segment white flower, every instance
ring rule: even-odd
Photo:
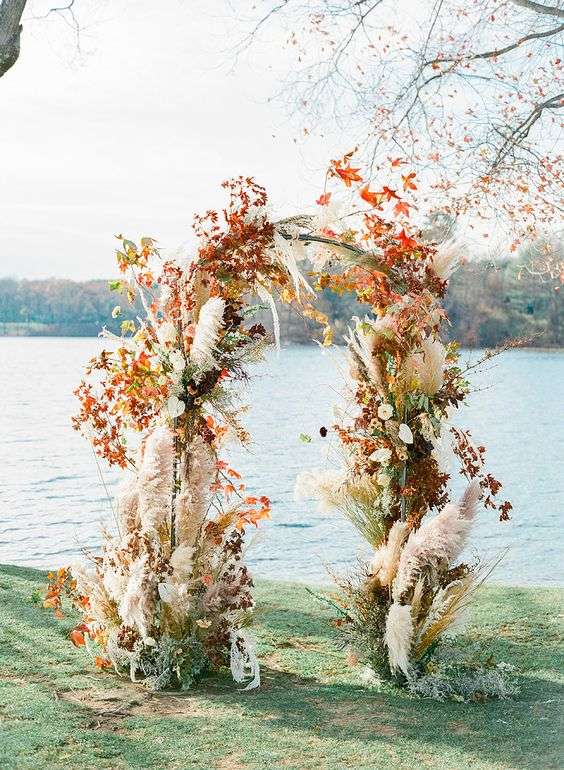
[[[413,435],[411,430],[407,424],[403,423],[399,426],[398,436],[404,443],[409,444],[413,443]]]
[[[158,583],[158,593],[161,600],[166,603],[171,603],[175,596],[175,592],[173,587],[168,583]]]
[[[146,637],[144,640],[145,645],[148,646],[156,646],[156,640],[152,637]]]
[[[385,464],[391,459],[392,453],[389,448],[381,447],[383,448],[378,449],[371,454],[369,459],[381,463]]]
[[[377,475],[376,480],[379,486],[385,487],[389,486],[391,478],[388,474],[381,472]]]
[[[169,321],[165,321],[157,327],[157,334],[159,341],[162,345],[169,343],[175,343],[177,335],[177,331],[175,325]]]
[[[393,408],[390,404],[386,403],[382,403],[378,408],[378,416],[381,420],[385,421],[391,418],[393,414]]]
[[[182,401],[177,397],[173,395],[168,399],[166,404],[169,416],[173,419],[179,416],[184,413],[186,406],[185,402]]]
[[[170,352],[169,357],[170,364],[171,364],[175,372],[182,371],[185,367],[185,362],[184,357],[179,350],[174,350]]]

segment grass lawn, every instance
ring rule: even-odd
[[[418,699],[388,687],[378,691],[361,685],[358,670],[348,668],[335,644],[336,633],[329,622],[331,613],[298,584],[261,582],[258,587],[257,635],[263,668],[263,687],[252,693],[240,692],[227,673],[207,679],[189,694],[153,694],[112,674],[96,672],[84,650],[75,649],[66,639],[72,620],[57,621],[38,603],[37,594],[45,585],[44,572],[9,566],[0,567],[0,769],[32,769],[151,768],[214,770],[324,770],[346,768],[358,770],[418,770],[423,767],[443,770],[544,769],[563,767],[562,720],[562,591],[557,589],[483,588],[465,633],[468,639],[486,641],[496,658],[515,664],[520,672],[521,693],[514,700],[481,704],[441,703]]]

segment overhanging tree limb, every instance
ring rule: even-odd
[[[511,0],[512,3],[519,6],[538,13],[564,18],[564,9],[562,8],[560,2],[558,6],[546,6],[533,0]]]
[[[2,0],[0,7],[0,78],[16,63],[19,56],[20,50],[21,18],[26,4],[26,0]]]

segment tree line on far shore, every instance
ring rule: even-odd
[[[528,345],[542,347],[564,347],[564,304],[558,281],[531,274],[522,261],[508,260],[494,264],[482,261],[468,263],[454,275],[451,280],[446,306],[452,324],[446,332],[448,337],[456,339],[465,347],[492,347],[512,338],[528,338]],[[0,336],[96,336],[104,325],[118,334],[122,318],[133,318],[140,314],[140,308],[127,306],[127,301],[109,290],[106,280],[73,281],[63,279],[23,280],[4,278],[0,280]],[[328,315],[336,331],[335,342],[345,332],[352,316],[362,314],[358,304],[350,294],[338,297],[328,292],[319,297],[319,308]],[[319,330],[313,323],[299,316],[287,304],[278,307],[280,317],[283,343],[308,343]],[[117,319],[112,318],[112,311],[119,303],[124,313]],[[262,321],[269,324],[269,317],[265,311]]]

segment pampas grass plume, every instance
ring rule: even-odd
[[[193,339],[192,345],[190,349],[190,358],[193,363],[202,368],[211,367],[215,364],[213,353],[216,345],[219,339],[219,334],[222,327],[225,302],[222,298],[216,297],[212,297],[205,302],[201,308]]]
[[[409,662],[411,645],[413,634],[413,624],[410,605],[402,605],[395,603],[391,605],[387,616],[385,634],[385,643],[388,649],[388,658],[391,671],[394,673],[399,669],[407,676],[409,675]]]

